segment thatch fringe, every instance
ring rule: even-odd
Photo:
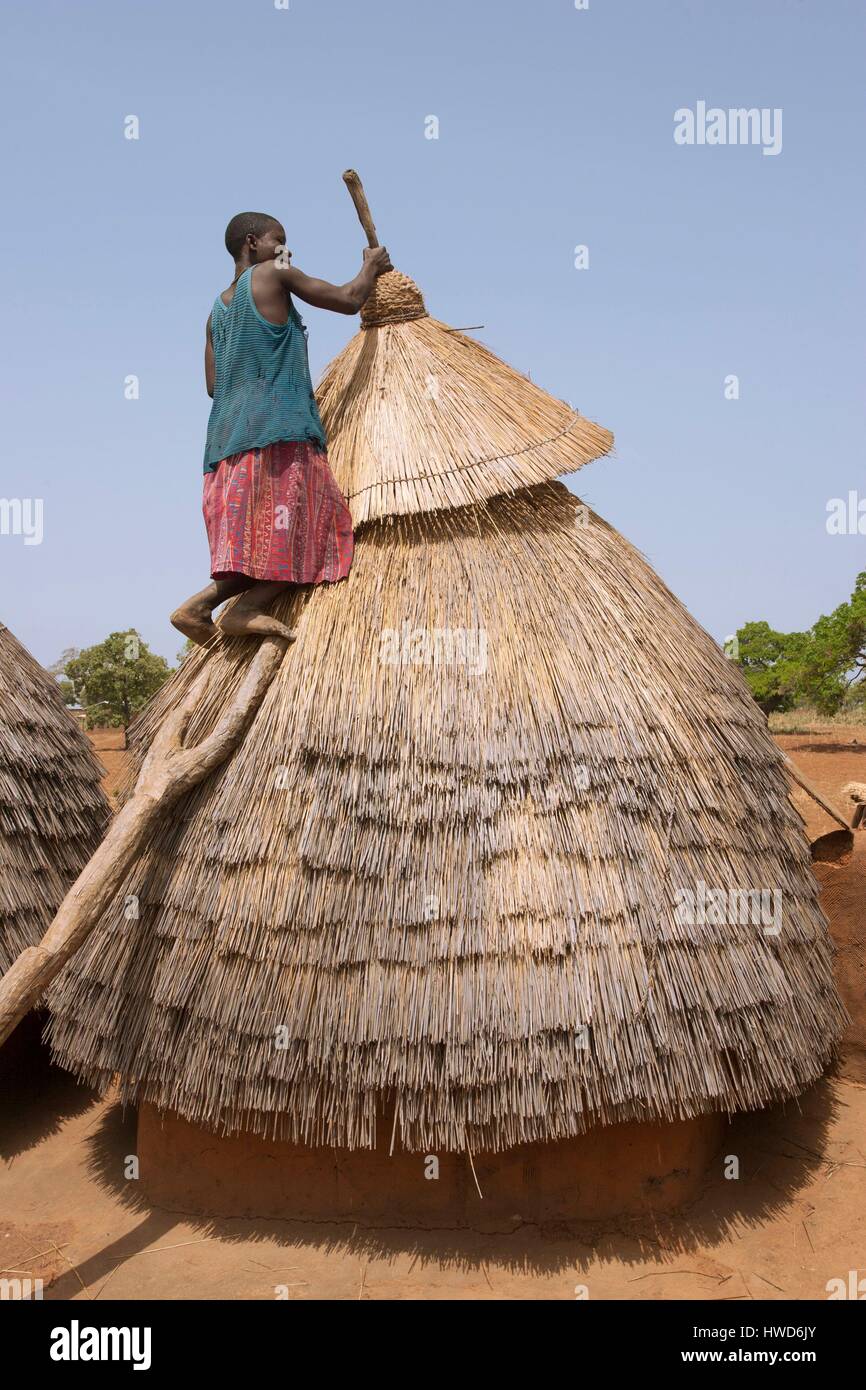
[[[100,788],[101,770],[88,741],[64,707],[57,686],[7,628],[0,623],[0,973],[5,971],[22,950],[39,942],[67,890],[100,841],[109,816],[108,803]]]
[[[803,826],[789,800],[782,760],[741,677],[631,546],[557,483],[479,506],[367,525],[359,531],[355,565],[346,583],[286,599],[273,610],[300,631],[243,745],[225,768],[176,807],[130,876],[126,894],[52,991],[52,1039],[57,1059],[97,1086],[119,1073],[123,1099],[151,1101],[220,1133],[248,1129],[310,1144],[373,1145],[382,1101],[396,1100],[397,1141],[412,1150],[491,1149],[572,1135],[600,1122],[751,1108],[794,1094],[820,1075],[844,1027]],[[189,737],[206,734],[245,673],[249,645],[228,641],[187,661],[138,721],[138,756],[202,668],[210,676]],[[779,934],[752,922],[679,919],[677,893],[699,886],[781,893]],[[129,894],[138,902],[139,920],[127,920]]]

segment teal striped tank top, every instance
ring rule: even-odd
[[[271,323],[260,314],[253,300],[251,281],[253,266],[240,275],[232,301],[227,307],[218,295],[211,314],[211,333],[215,364],[215,380],[213,401],[208,424],[203,472],[213,471],[222,459],[238,453],[280,441],[311,441],[325,449],[326,441],[310,378],[307,348],[307,331],[290,297],[288,321],[284,324]]]

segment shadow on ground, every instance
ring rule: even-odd
[[[387,1228],[367,1230],[359,1224],[216,1217],[152,1208],[136,1183],[123,1177],[128,1156],[135,1152],[135,1115],[111,1104],[87,1138],[89,1171],[94,1181],[129,1209],[142,1213],[140,1224],[55,1281],[50,1296],[64,1298],[108,1278],[117,1266],[158,1241],[163,1248],[172,1246],[171,1232],[180,1223],[222,1243],[266,1241],[291,1249],[304,1249],[361,1260],[392,1260],[409,1255],[413,1266],[483,1271],[492,1266],[516,1275],[555,1275],[593,1264],[637,1265],[649,1258],[678,1265],[670,1273],[682,1273],[681,1258],[709,1248],[751,1227],[762,1227],[787,1215],[791,1221],[801,1220],[795,1199],[823,1166],[829,1166],[824,1152],[827,1132],[837,1106],[832,1078],[824,1078],[796,1102],[733,1119],[721,1150],[708,1167],[703,1189],[696,1200],[672,1214],[636,1216],[601,1222],[562,1222],[517,1226],[515,1230]],[[714,1274],[703,1259],[704,1268],[686,1271],[702,1278],[704,1290],[719,1299],[744,1297],[740,1289],[726,1296],[727,1275]],[[736,1181],[723,1176],[731,1155],[738,1159],[740,1175]],[[635,1281],[660,1276],[636,1274]]]
[[[48,1136],[59,1131],[64,1120],[85,1110],[94,1103],[95,1094],[51,1062],[47,1045],[40,1040],[45,1017],[35,1010],[26,1016],[0,1050],[0,1161],[6,1162],[38,1144]]]

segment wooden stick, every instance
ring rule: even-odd
[[[843,795],[849,797],[855,804],[851,824],[852,829],[860,828],[866,814],[866,783],[857,783],[853,782],[847,784],[842,790]]]
[[[347,169],[342,176],[351,196],[363,229],[368,239],[369,247],[374,248],[380,245],[376,230],[360,178],[355,170]]]
[[[851,824],[823,795],[800,771],[788,755],[783,753],[789,774],[836,822],[845,829],[849,830],[853,828]]]
[[[224,761],[242,739],[280,665],[288,644],[279,636],[263,639],[242,683],[212,732],[197,745],[185,748],[182,740],[209,677],[206,666],[179,706],[166,718],[145,758],[133,795],[113,820],[104,839],[66,895],[40,944],[24,950],[0,980],[0,1046],[23,1017],[37,1004],[43,992],[93,931],[112,899],[120,893],[127,870],[162,814]]]

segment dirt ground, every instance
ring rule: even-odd
[[[816,865],[837,945],[840,986],[854,1020],[837,1068],[795,1103],[735,1119],[695,1201],[671,1216],[648,1216],[603,1223],[525,1224],[510,1232],[362,1230],[347,1224],[265,1220],[208,1220],[147,1205],[124,1167],[136,1148],[135,1117],[108,1099],[100,1100],[48,1064],[37,1040],[36,1019],[27,1020],[0,1057],[4,1077],[0,1117],[0,1277],[42,1277],[47,1299],[270,1299],[317,1300],[571,1300],[580,1296],[620,1300],[811,1300],[827,1298],[827,1282],[866,1269],[866,831],[857,833],[853,853]],[[841,734],[780,735],[778,741],[827,796],[850,814],[839,793],[845,781],[866,781],[866,729],[845,729]],[[124,759],[121,735],[97,730],[93,741],[106,766],[108,792],[116,791]],[[797,793],[812,839],[833,829],[832,820]],[[729,1154],[739,1158],[740,1179],[728,1180],[722,1170]]]
[[[830,922],[836,950],[835,973],[842,997],[852,1017],[839,1067],[841,1073],[850,1079],[866,1085],[866,828],[855,832],[853,854],[837,858],[834,821],[797,787],[793,798],[805,819],[810,838],[829,836],[818,841],[815,871],[822,888],[822,906]],[[866,782],[866,728],[845,728],[832,733],[776,736],[776,741],[824,796],[850,818],[853,804],[841,796],[841,789],[849,782]]]
[[[114,805],[130,760],[125,748],[125,730],[118,728],[98,728],[89,732],[90,741],[106,772],[101,783],[106,794]]]

